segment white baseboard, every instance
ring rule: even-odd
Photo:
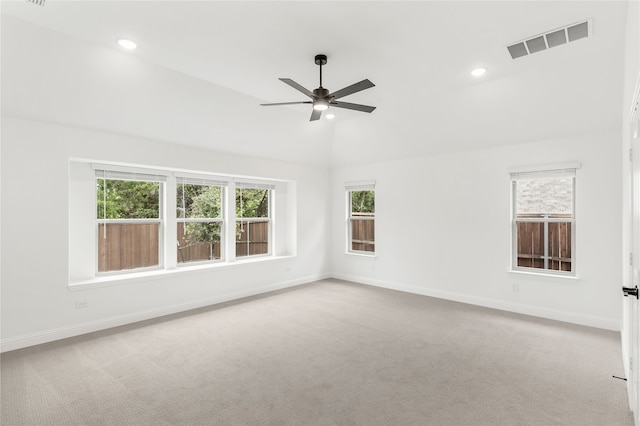
[[[0,340],[0,352],[5,352],[124,325],[230,301],[292,287],[324,279],[332,278],[404,292],[459,302],[560,321],[615,331],[620,331],[620,323],[601,318],[545,309],[532,306],[510,303],[492,299],[386,281],[379,280],[339,273],[325,273],[312,276],[271,284],[242,291],[220,295],[210,298],[111,318],[76,324],[68,326]]]
[[[330,278],[331,274],[326,273],[263,286],[237,292],[220,295],[214,297],[152,310],[100,320],[81,323],[68,326],[0,340],[0,352],[5,352],[49,342],[111,328],[146,320],[230,301],[292,287],[324,279]]]
[[[620,331],[621,325],[618,321],[614,321],[602,318],[577,314],[569,312],[558,311],[527,305],[518,304],[492,299],[468,295],[440,290],[409,285],[338,273],[331,274],[332,278],[363,284],[420,295],[476,305],[511,312],[587,326],[597,328],[615,331]]]

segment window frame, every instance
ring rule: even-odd
[[[70,160],[69,189],[70,204],[69,273],[69,288],[76,290],[91,287],[98,287],[116,282],[159,274],[172,273],[179,270],[188,271],[193,269],[231,267],[235,264],[261,262],[296,256],[295,226],[287,220],[295,217],[296,181],[196,171],[186,169],[117,163],[94,162],[90,159],[74,159]],[[191,218],[195,222],[222,222],[221,227],[219,259],[211,261],[178,263],[179,255],[176,240],[181,213],[176,208],[182,205],[178,199],[178,182],[181,177],[198,180],[218,181],[223,187],[221,218]],[[151,180],[160,183],[158,187],[158,218],[144,219],[102,219],[102,196],[99,192],[106,171],[108,178],[118,179],[124,175],[129,180]],[[100,271],[99,248],[103,249],[98,238],[98,219],[101,223],[156,223],[159,233],[156,240],[155,231],[145,234],[145,244],[153,244],[151,262],[143,258],[139,262],[136,257],[137,239],[124,254],[131,260],[114,265],[118,268],[135,264],[153,264],[152,266],[108,271]],[[236,186],[268,189],[268,218],[242,218],[244,222],[267,221],[267,225],[259,241],[269,242],[267,246],[261,246],[265,253],[236,258],[235,230],[236,216],[234,196]],[[155,179],[142,179],[130,178],[137,175],[145,176],[152,175]],[[124,238],[135,237],[125,229],[122,234]],[[156,241],[158,245],[157,264],[155,252]],[[156,216],[156,211],[149,211],[148,216]],[[101,262],[103,268],[108,264]],[[103,231],[100,224],[101,236]]]
[[[252,223],[267,222],[267,253],[250,254],[250,227],[247,226],[247,255],[238,255],[237,248],[237,238],[234,238],[234,242],[233,246],[235,259],[244,259],[269,256],[273,256],[273,202],[275,186],[270,184],[257,183],[253,182],[237,181],[234,186],[234,211],[238,209],[235,203],[235,198],[237,190],[250,189],[267,190],[268,197],[267,200],[267,217],[241,217],[236,214],[234,226],[233,230],[234,236],[237,235],[237,226],[243,222]]]
[[[346,226],[346,253],[363,256],[376,257],[376,241],[375,239],[376,219],[375,206],[372,216],[354,216],[353,214],[352,193],[360,191],[373,191],[374,195],[374,204],[376,198],[375,181],[366,181],[362,182],[353,182],[345,184],[346,204],[347,211]],[[374,235],[373,245],[375,249],[372,251],[360,250],[353,250],[353,226],[355,221],[373,221]]]
[[[559,277],[577,277],[576,220],[577,170],[580,166],[580,162],[535,168],[514,169],[510,170],[511,200],[511,213],[510,217],[511,227],[511,260],[510,271],[519,272]],[[544,213],[537,217],[517,217],[517,182],[525,180],[536,180],[549,179],[556,177],[571,177],[571,217],[566,218],[560,217],[549,217],[549,213]],[[543,254],[541,258],[543,262],[543,268],[518,266],[518,223],[541,223],[543,227]],[[549,225],[553,223],[564,223],[570,226],[571,236],[571,256],[570,261],[572,270],[568,271],[549,269],[549,263],[553,260],[549,252]],[[562,262],[561,257],[557,261]]]
[[[95,276],[98,277],[121,274],[127,274],[164,269],[165,265],[164,256],[164,244],[165,228],[166,222],[164,213],[165,199],[165,188],[166,182],[164,176],[155,174],[151,171],[141,173],[132,168],[130,171],[124,171],[120,169],[95,168],[95,183],[94,197],[95,206],[94,210],[95,218],[95,226],[94,235],[96,236],[95,243]],[[100,226],[104,225],[104,235],[106,235],[106,226],[110,224],[158,224],[158,265],[135,268],[103,271],[99,270],[100,264],[99,260],[100,254]],[[97,207],[98,185],[97,180],[104,180],[105,182],[111,180],[141,182],[151,182],[158,183],[158,218],[113,219],[99,218]]]
[[[177,243],[176,263],[179,268],[204,264],[223,262],[225,261],[226,231],[226,205],[228,186],[228,182],[223,180],[219,180],[203,178],[194,178],[181,175],[176,175],[176,216],[175,220],[176,226],[176,242],[178,243],[177,227],[183,222],[185,231],[187,223],[220,223],[220,258],[218,259],[199,260],[187,262],[181,262],[177,259],[180,255],[180,247]],[[178,187],[182,184],[215,187],[220,188],[220,217],[216,218],[193,218],[179,217],[177,213],[177,201]]]

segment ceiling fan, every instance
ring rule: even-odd
[[[372,82],[366,79],[337,91],[332,93],[327,89],[322,87],[322,66],[327,64],[327,56],[323,54],[319,54],[315,56],[315,64],[320,66],[320,86],[312,92],[302,86],[289,78],[280,78],[281,81],[306,95],[312,99],[311,101],[288,102],[261,104],[263,106],[287,105],[302,104],[312,104],[313,108],[310,121],[319,120],[323,111],[328,109],[330,106],[370,113],[377,107],[345,102],[338,102],[337,99],[375,86]]]

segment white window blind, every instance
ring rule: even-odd
[[[346,182],[345,185],[345,189],[349,191],[356,191],[375,190],[375,181],[362,181],[358,182]]]
[[[566,163],[559,163],[542,165],[522,166],[510,168],[509,172],[512,180],[527,180],[547,178],[570,177],[575,177],[576,169],[578,169],[582,166],[580,162],[568,162]]]
[[[229,181],[212,178],[201,178],[185,176],[176,176],[176,184],[194,185],[209,186],[228,186]]]
[[[511,173],[511,180],[526,180],[547,179],[554,178],[571,177],[575,177],[576,173],[576,168],[571,168],[569,169],[550,170],[540,171],[535,171],[519,172]]]
[[[268,183],[250,182],[240,181],[235,182],[236,188],[249,189],[268,189],[272,190],[276,188],[275,184]]]
[[[104,170],[96,169],[95,172],[96,178],[118,180],[141,181],[158,182],[162,182],[166,181],[166,175],[161,175],[149,173],[130,172],[111,170]]]

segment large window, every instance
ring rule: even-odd
[[[177,244],[178,248],[177,259],[178,264],[185,263],[217,260],[221,259],[222,253],[223,232],[224,228],[223,217],[224,182],[209,180],[178,177],[176,190]]]
[[[347,185],[346,189],[347,193],[348,207],[348,252],[368,254],[371,255],[375,253],[375,188],[373,183],[364,183],[362,184]]]
[[[84,283],[102,275],[119,274],[121,280],[128,273],[163,270],[192,266],[199,268],[208,263],[224,264],[259,256],[285,256],[295,253],[295,221],[287,222],[295,208],[295,184],[289,182],[210,174],[185,170],[154,169],[118,164],[99,164],[72,160],[70,167],[70,230],[69,237],[70,257],[70,282]],[[280,220],[277,224],[274,219],[276,212]],[[280,204],[275,203],[277,193]]]
[[[162,265],[161,247],[162,243],[162,182],[165,177],[145,174],[96,170],[97,259],[97,272],[109,272],[134,269],[158,267]]]
[[[535,271],[556,274],[575,275],[575,168],[552,170],[511,173],[512,189],[512,269]]]
[[[267,185],[261,185],[238,183],[236,186],[235,201],[236,213],[236,257],[240,257],[269,254],[271,251],[270,247],[271,223],[271,196],[272,188]]]

